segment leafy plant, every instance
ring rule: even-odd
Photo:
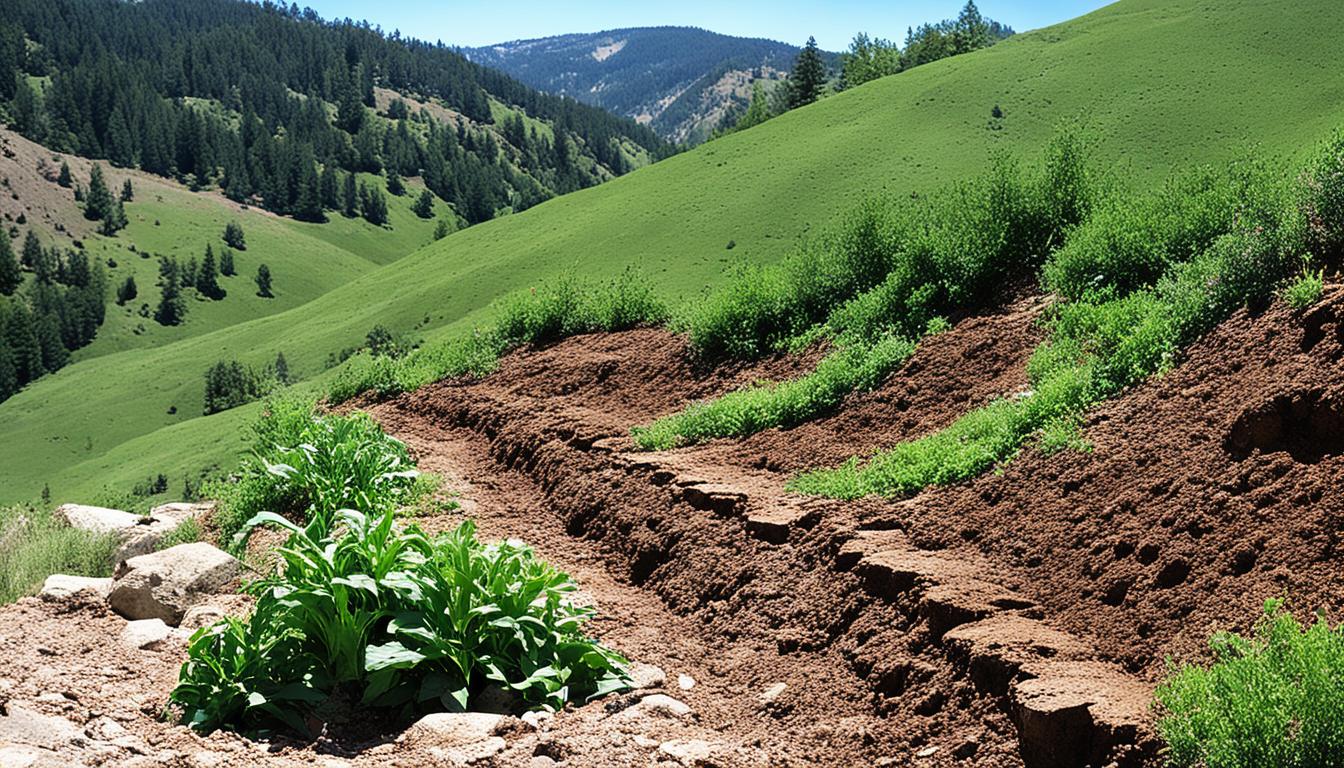
[[[516,693],[525,706],[562,707],[567,701],[584,701],[630,685],[624,658],[581,634],[594,610],[575,606],[570,598],[577,587],[568,576],[537,560],[530,549],[515,541],[481,546],[470,521],[434,540],[414,526],[399,530],[387,503],[371,515],[347,509],[335,513],[331,530],[300,526],[274,513],[260,512],[246,526],[271,525],[290,532],[278,573],[247,586],[257,598],[257,609],[246,622],[231,619],[196,632],[171,701],[182,709],[182,720],[203,733],[226,727],[251,732],[281,727],[305,733],[313,707],[340,690],[368,705],[407,715],[426,710],[462,711],[490,683]]]
[[[1304,265],[1302,272],[1286,286],[1283,292],[1283,298],[1289,306],[1296,310],[1302,310],[1314,304],[1320,300],[1324,287],[1324,270],[1312,271]]]
[[[1270,600],[1250,639],[1229,633],[1215,634],[1209,642],[1216,662],[1207,668],[1187,664],[1179,666],[1169,663],[1169,676],[1157,689],[1155,696],[1162,715],[1157,728],[1167,744],[1167,762],[1179,768],[1329,768],[1344,766],[1344,626],[1331,627],[1322,615],[1305,629],[1284,609],[1281,601]]]

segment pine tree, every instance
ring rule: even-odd
[[[394,196],[401,196],[405,194],[406,188],[400,174],[393,169],[389,169],[387,173],[387,178],[386,185],[388,193]]]
[[[428,219],[433,217],[433,194],[428,190],[423,190],[412,209],[417,216],[424,219]]]
[[[809,37],[806,45],[796,61],[789,79],[789,108],[791,109],[813,103],[820,97],[826,78],[825,67],[814,37]]]
[[[211,247],[207,245],[205,255],[196,276],[195,288],[203,296],[216,301],[225,298],[226,293],[218,283],[215,258]]]
[[[68,163],[63,160],[57,180],[58,185],[64,188],[70,188],[73,184],[71,172]]]
[[[34,232],[30,229],[26,234],[21,256],[21,265],[25,268],[35,270],[42,255],[42,248],[40,242]]]
[[[34,318],[34,332],[40,351],[43,366],[47,372],[54,372],[63,367],[69,361],[69,352],[63,342],[59,318],[52,314],[46,314]]]
[[[355,174],[353,172],[345,174],[342,201],[342,212],[345,217],[352,218],[358,214],[358,199],[356,185]]]
[[[131,180],[128,176],[125,180],[122,187],[120,198],[121,202],[130,202],[133,200],[134,192]]]
[[[436,222],[435,230],[433,236],[436,241],[442,239],[453,232],[454,228],[447,219],[441,219]]]
[[[271,273],[268,266],[264,263],[259,265],[255,280],[258,289],[257,296],[264,298],[273,298]]]
[[[278,352],[274,365],[274,371],[276,379],[281,385],[288,385],[290,382],[290,376],[288,364],[283,352]]]
[[[85,195],[85,203],[84,216],[90,220],[102,220],[111,212],[113,205],[113,200],[105,182],[100,164],[93,164],[88,189]]]
[[[127,225],[128,221],[121,200],[117,200],[112,204],[99,229],[100,233],[106,236],[113,236]]]
[[[952,32],[953,53],[958,54],[970,52],[987,46],[991,43],[988,25],[976,6],[973,0],[968,0],[959,15]]]
[[[294,206],[294,217],[300,220],[311,222],[322,222],[326,221],[323,209],[319,177],[311,159],[311,153],[307,153],[308,161],[302,163],[299,171],[298,196]]]
[[[4,401],[17,392],[20,386],[13,354],[4,340],[4,336],[0,333],[0,402]],[[0,313],[0,332],[4,329],[3,313]]]
[[[164,259],[160,266],[161,277],[160,281],[161,297],[154,316],[156,321],[165,326],[179,325],[183,320],[187,309],[181,293],[179,270],[175,261],[171,259]]]
[[[235,268],[233,251],[227,247],[222,250],[220,257],[220,274],[227,277],[236,276],[236,268]]]
[[[8,233],[0,231],[0,295],[10,296],[14,294],[22,282],[22,274],[13,252]]]
[[[45,373],[42,363],[41,348],[36,337],[31,313],[23,302],[13,302],[6,321],[5,338],[8,347],[13,354],[16,376],[19,386],[29,383]]]
[[[240,224],[235,221],[231,221],[226,226],[223,235],[224,242],[230,247],[240,251],[246,251],[245,234]]]
[[[133,276],[128,276],[118,289],[117,294],[117,304],[123,306],[128,302],[135,299],[138,294],[138,289]]]
[[[360,205],[361,213],[366,220],[375,225],[380,226],[387,222],[387,206],[385,197],[382,191],[372,186],[362,186],[360,193]]]
[[[340,198],[338,173],[334,163],[327,163],[322,170],[319,184],[322,205],[323,209],[336,210],[340,208]]]

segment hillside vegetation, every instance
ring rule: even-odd
[[[1137,188],[1162,180],[1174,169],[1229,159],[1256,142],[1267,152],[1299,157],[1344,116],[1331,74],[1344,64],[1344,56],[1329,31],[1344,25],[1344,7],[1318,1],[1289,15],[1272,3],[1246,1],[1214,7],[1196,3],[1126,0],[1080,19],[1010,39],[997,46],[875,81],[619,179],[456,234],[292,310],[152,349],[120,352],[73,364],[0,406],[8,438],[0,449],[0,492],[6,500],[33,498],[47,478],[56,496],[93,496],[101,486],[125,487],[154,472],[178,478],[209,463],[225,464],[239,447],[238,427],[255,409],[247,407],[199,419],[202,371],[225,354],[259,367],[282,347],[297,371],[316,372],[330,353],[358,343],[378,323],[434,341],[484,323],[484,310],[501,295],[571,274],[603,278],[642,265],[664,299],[693,299],[737,265],[775,262],[821,226],[874,193],[922,193],[983,174],[995,149],[1037,153],[1063,122],[1081,122],[1097,137],[1090,156]],[[1214,86],[1236,76],[1238,88]],[[1259,63],[1253,70],[1240,65],[1249,57]]]

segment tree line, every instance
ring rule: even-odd
[[[10,0],[0,27],[0,96],[16,129],[47,147],[183,180],[194,187],[218,186],[230,197],[305,220],[322,220],[325,211],[348,213],[345,176],[359,172],[423,175],[433,193],[453,204],[469,223],[491,218],[500,207],[525,208],[550,196],[601,181],[597,166],[616,176],[629,169],[623,145],[661,156],[672,150],[648,128],[570,99],[544,95],[506,76],[474,64],[444,46],[389,34],[349,20],[325,22],[310,10],[232,0],[149,0],[139,3],[109,3],[92,0]],[[373,112],[375,85],[438,100],[464,117],[453,127],[403,109],[394,118]],[[526,131],[500,146],[490,98],[550,124],[554,139]]]

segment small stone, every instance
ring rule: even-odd
[[[123,645],[131,649],[148,650],[156,650],[172,633],[172,629],[162,619],[154,618],[127,622],[123,629],[120,638]]]
[[[553,759],[548,756],[542,755],[538,755],[531,757],[528,763],[528,768],[551,768],[557,764]]]
[[[936,754],[940,749],[936,746],[931,746],[926,748],[925,748],[916,753],[916,757],[925,758],[930,757]]]
[[[521,721],[534,730],[540,731],[547,728],[554,717],[552,713],[538,710],[534,710],[526,712],[520,717]]]
[[[675,740],[663,743],[659,748],[659,752],[685,766],[701,766],[711,763],[715,750],[715,745],[702,740]]]
[[[773,685],[765,689],[758,697],[758,701],[763,705],[768,705],[774,702],[787,688],[787,684],[781,682]]]
[[[633,682],[633,688],[637,690],[662,687],[666,681],[666,674],[664,670],[652,664],[636,663],[630,666],[630,676]]]
[[[54,574],[47,577],[39,594],[40,599],[50,602],[57,602],[69,599],[82,592],[86,592],[100,599],[105,599],[112,588],[112,579],[75,576],[60,574]]]
[[[202,751],[191,756],[190,761],[192,768],[219,768],[225,764],[226,758],[218,753],[206,752]]]
[[[127,729],[116,721],[106,717],[97,717],[85,726],[84,732],[89,738],[99,741],[106,741],[111,742],[129,735]]]
[[[493,737],[496,729],[507,719],[503,715],[475,712],[459,713],[435,713],[423,717],[404,732],[398,741],[410,746],[443,747],[457,747],[483,741]]]
[[[678,686],[681,690],[688,691],[692,689],[695,686],[696,682],[693,677],[685,674],[678,674]]]
[[[629,710],[638,710],[655,716],[681,718],[689,716],[692,711],[690,707],[684,703],[663,694],[654,694],[645,697]]]
[[[660,742],[654,739],[648,737],[641,734],[638,734],[633,737],[633,742],[638,746],[647,749],[651,749],[660,746]]]

